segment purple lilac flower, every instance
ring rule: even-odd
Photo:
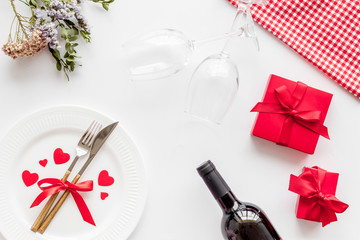
[[[43,19],[43,15],[44,11],[42,9],[38,8],[37,7],[34,11],[34,15],[36,19],[35,22],[34,26],[31,27],[30,30],[34,30],[40,26],[41,24],[41,20]]]
[[[51,17],[52,17],[58,20],[68,20],[72,18],[75,14],[80,12],[80,7],[76,4],[78,3],[64,3],[58,0],[53,0],[49,5],[50,9],[46,10],[48,16]]]
[[[57,9],[62,9],[64,5],[64,3],[58,0],[53,0],[49,5],[49,7],[53,8],[59,10]]]
[[[48,16],[54,18],[58,20],[68,20],[75,16],[73,11],[72,11],[74,7],[76,7],[77,6],[72,3],[70,4],[65,4],[57,0],[53,0],[49,5],[50,9],[47,9],[46,12]]]
[[[54,0],[49,3],[49,8],[45,10],[38,8],[34,10],[34,14],[36,18],[34,26],[31,28],[35,29],[39,29],[49,45],[50,48],[55,49],[60,47],[57,37],[58,33],[56,29],[55,25],[49,17],[53,19],[60,20],[69,20],[75,17],[77,20],[79,25],[84,32],[90,33],[90,26],[86,18],[80,13],[81,7],[77,4],[82,3],[82,0],[78,0],[75,2],[69,3],[65,3],[60,0]]]
[[[34,10],[34,14],[36,18],[41,18],[42,16],[43,11],[39,8],[37,8]]]
[[[42,38],[43,36],[46,40],[50,48],[55,49],[60,47],[59,43],[57,39],[57,35],[58,33],[56,29],[55,24],[51,22],[48,22],[48,23],[38,26],[38,28],[42,33]]]
[[[91,29],[90,25],[89,25],[87,20],[80,12],[76,12],[78,13],[75,13],[75,16],[78,21],[79,24],[85,32],[90,33]]]

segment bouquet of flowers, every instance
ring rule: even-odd
[[[17,12],[14,2],[14,0],[10,0],[11,5],[15,15],[11,27],[8,42],[3,45],[2,49],[5,54],[15,59],[19,57],[32,56],[39,52],[47,47],[51,53],[56,62],[56,66],[59,71],[63,70],[69,81],[68,73],[74,71],[77,64],[76,59],[81,57],[77,55],[76,47],[80,44],[77,41],[79,37],[82,37],[86,43],[90,43],[91,37],[90,28],[86,19],[82,14],[80,5],[83,3],[83,0],[18,0],[28,6],[31,12],[31,17],[24,16]],[[96,3],[100,3],[105,10],[109,10],[109,4],[115,0],[88,0]],[[60,51],[61,45],[64,49],[61,53]]]

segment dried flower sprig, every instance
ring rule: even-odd
[[[91,39],[90,27],[86,19],[82,14],[80,5],[84,0],[18,0],[30,7],[31,13],[31,17],[26,17],[17,12],[14,2],[14,0],[10,0],[13,11],[15,15],[11,27],[8,42],[3,45],[2,49],[5,54],[15,59],[19,57],[32,56],[39,52],[47,46],[50,52],[56,61],[56,66],[59,71],[63,70],[67,78],[69,79],[68,73],[74,71],[76,65],[79,65],[76,60],[81,57],[77,55],[76,47],[79,45],[78,41],[79,37],[83,38],[87,44]],[[109,10],[109,4],[115,0],[88,0],[96,3],[100,3],[105,10]],[[60,53],[62,44],[64,47]]]
[[[40,30],[34,28],[31,32],[29,29],[31,24],[30,19],[23,16],[18,13],[14,4],[13,0],[11,0],[11,5],[13,10],[15,14],[14,18],[12,22],[9,37],[7,43],[3,45],[2,49],[5,54],[15,59],[19,57],[32,56],[39,52],[47,46],[46,41],[42,34]],[[14,27],[14,36],[11,34]]]

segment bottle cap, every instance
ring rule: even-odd
[[[231,191],[229,187],[222,177],[216,169],[215,165],[209,160],[197,167],[197,170],[199,174],[203,179],[205,183],[211,192],[215,199],[221,198],[222,197],[226,194]]]
[[[200,165],[197,169],[198,172],[201,177],[203,177],[207,175],[209,173],[215,170],[216,168],[214,164],[209,160],[205,162]]]

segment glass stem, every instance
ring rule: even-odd
[[[242,35],[243,31],[242,29],[237,29],[237,30],[222,34],[223,35],[219,35],[211,37],[205,39],[197,40],[192,40],[192,44],[193,43],[195,47],[212,42],[221,40],[225,39],[229,39],[233,37],[240,36]]]
[[[244,32],[244,28],[246,25],[247,20],[246,18],[249,11],[248,7],[245,9],[238,8],[237,12],[232,24],[230,32],[225,33],[221,35],[216,36],[200,40],[192,40],[190,41],[193,48],[197,48],[197,47],[207,43],[216,41],[224,39],[228,39],[227,40],[221,53],[225,56],[225,55],[229,55],[228,52],[229,44],[232,38],[235,37],[239,37],[243,36]]]
[[[238,36],[242,36],[244,32],[244,27],[246,20],[245,21],[246,16],[246,12],[242,10],[238,9],[235,17],[232,24],[230,33],[231,32],[235,32],[235,30],[238,34]],[[228,52],[229,44],[231,40],[229,37],[225,44],[221,53],[221,55],[227,56],[229,55]]]

